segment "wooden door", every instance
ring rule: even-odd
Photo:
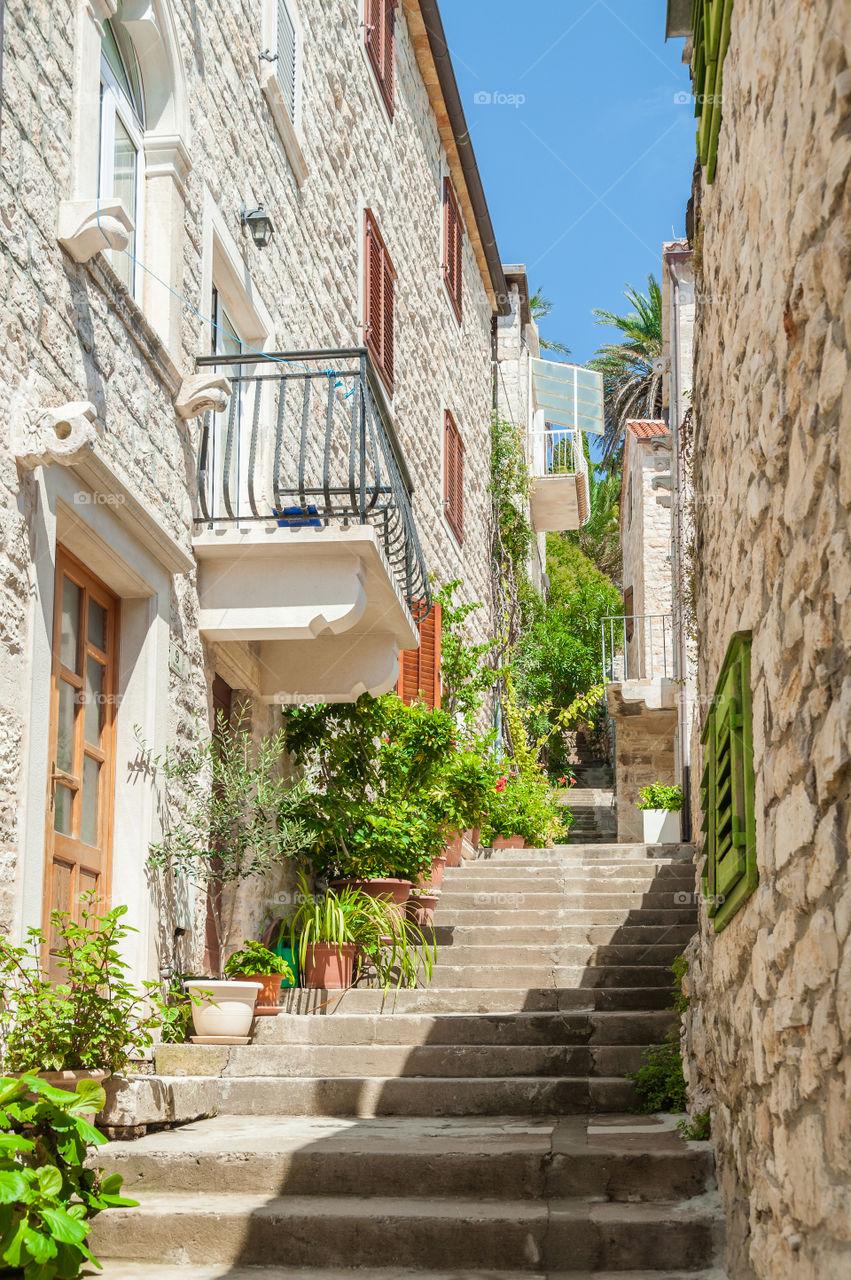
[[[49,939],[48,952],[52,952],[55,941],[50,924],[52,910],[59,909],[80,920],[80,894],[91,890],[101,898],[104,911],[109,905],[114,784],[114,738],[119,612],[119,599],[60,546],[57,553],[53,624],[46,866],[43,911],[44,930]]]

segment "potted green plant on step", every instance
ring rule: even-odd
[[[258,941],[245,941],[241,949],[230,957],[225,966],[225,974],[229,979],[261,984],[255,1007],[255,1016],[274,1015],[280,1012],[280,994],[283,981],[286,977],[290,986],[294,985],[295,977],[291,964]]]
[[[678,784],[672,785],[654,783],[640,789],[637,806],[643,815],[643,837],[645,843],[656,844],[677,843],[681,842],[681,823],[680,814],[684,799],[682,787]]]

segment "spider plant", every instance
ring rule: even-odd
[[[330,890],[320,896],[312,893],[303,873],[299,879],[298,906],[290,922],[290,935],[293,952],[298,955],[300,969],[304,970],[308,954],[316,944],[328,944],[340,950],[344,944],[354,944],[374,967],[379,981],[386,991],[391,985],[415,987],[421,972],[426,984],[431,978],[437,948],[417,925],[402,918],[393,905],[383,899],[371,897],[355,887],[348,886],[338,891]]]

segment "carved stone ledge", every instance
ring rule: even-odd
[[[55,462],[65,466],[76,465],[84,455],[91,453],[98,437],[94,424],[97,415],[94,404],[87,401],[67,403],[57,408],[13,406],[12,422],[13,426],[12,448],[18,465],[26,471]]]
[[[203,415],[208,412],[223,412],[226,408],[232,392],[231,382],[224,375],[209,373],[202,373],[184,378],[174,401],[175,409],[180,418],[188,419]]]
[[[87,262],[103,249],[123,250],[127,248],[134,225],[120,201],[83,200],[79,201],[64,201],[60,204],[57,233],[58,240],[75,261],[82,263]]]

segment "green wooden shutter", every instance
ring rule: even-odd
[[[714,699],[703,731],[704,767],[701,783],[705,861],[703,882],[708,914],[713,920],[716,931],[721,931],[754,890],[758,882],[756,852],[750,661],[751,634],[741,631],[732,637],[716,688]]]

